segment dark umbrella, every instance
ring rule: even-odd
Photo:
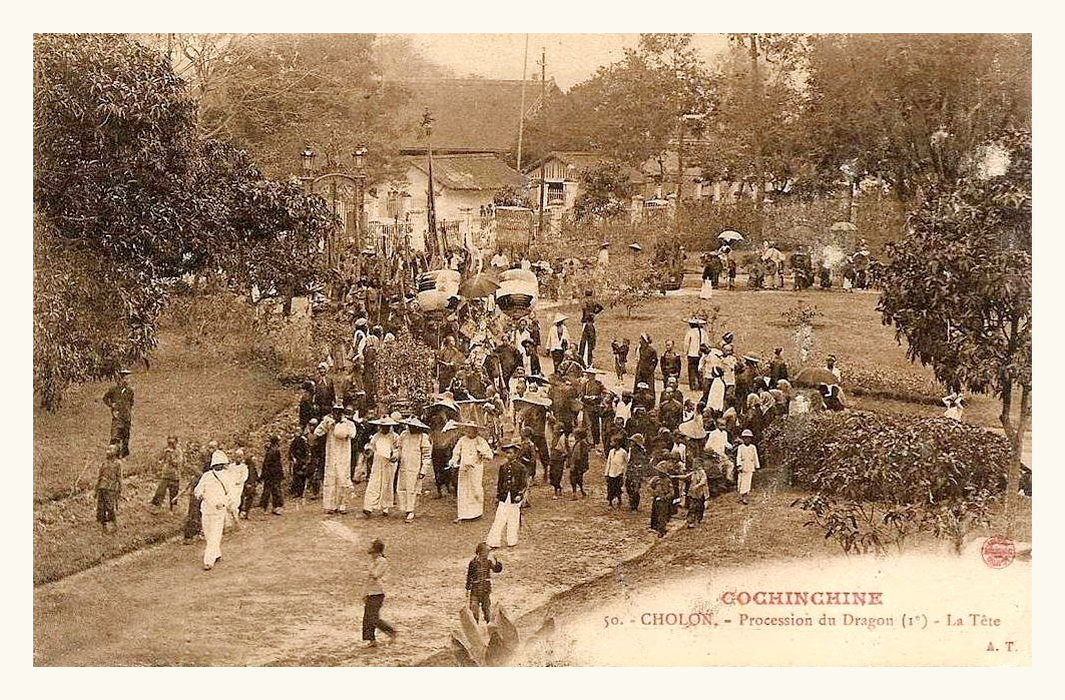
[[[826,368],[813,367],[802,369],[794,379],[794,383],[798,386],[810,388],[815,388],[820,384],[838,384],[839,381],[833,373]]]
[[[491,276],[485,273],[480,273],[462,283],[459,288],[459,294],[469,299],[484,298],[491,296],[497,290],[500,288],[500,284]]]

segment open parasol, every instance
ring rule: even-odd
[[[836,231],[856,231],[858,230],[856,225],[848,221],[840,221],[832,224],[829,230]]]
[[[731,243],[737,241],[741,241],[745,240],[742,234],[734,230],[726,230],[718,234],[718,238]]]
[[[815,388],[820,384],[827,384],[831,385],[840,383],[833,373],[825,368],[812,367],[801,370],[794,379],[794,384],[798,386],[810,388]]]
[[[486,298],[492,295],[500,288],[500,284],[491,275],[484,273],[480,273],[463,282],[457,290],[460,295],[469,299]]]

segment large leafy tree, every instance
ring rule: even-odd
[[[1030,421],[1032,378],[1031,132],[1016,130],[981,149],[983,166],[932,192],[910,216],[910,232],[900,243],[888,247],[889,263],[885,266],[879,308],[885,324],[895,325],[897,338],[907,340],[909,359],[931,365],[939,379],[951,387],[996,394],[1002,400],[1001,424],[1013,447],[1006,502],[1008,528],[1012,528],[1020,474],[1019,465],[1021,445]],[[1020,409],[1014,417],[1014,400],[1019,391]],[[1006,158],[1009,167],[1000,167]]]
[[[842,178],[841,167],[853,177],[874,176],[889,184],[900,200],[908,200],[919,191],[957,180],[971,165],[970,159],[987,140],[1006,130],[1031,128],[1031,36],[960,34],[942,35],[838,34],[813,36],[808,39],[808,108],[805,122],[810,160],[822,181],[830,186]]]
[[[313,280],[318,242],[334,223],[320,200],[305,198],[297,184],[266,181],[244,155],[226,144],[197,138],[197,106],[163,54],[120,35],[40,35],[34,44],[34,388],[44,407],[55,409],[67,384],[110,376],[122,364],[145,358],[156,343],[155,320],[163,306],[167,289],[180,275],[216,272],[242,289],[288,290]]]
[[[600,166],[583,170],[580,174],[580,184],[579,193],[574,206],[574,214],[577,221],[592,218],[603,220],[615,218],[625,212],[634,191],[634,187],[625,169],[614,163],[605,163]]]
[[[550,150],[600,150],[623,164],[639,165],[651,158],[659,163],[660,175],[665,175],[666,152],[676,149],[684,114],[704,113],[708,110],[711,98],[706,68],[692,44],[691,34],[642,34],[636,49],[627,49],[622,60],[600,68],[592,78],[573,87],[565,96],[552,102],[533,119],[526,131],[532,153],[541,154]]]
[[[156,34],[139,36],[170,57],[177,75],[183,79],[197,106],[197,133],[202,137],[228,140],[246,150],[267,175],[274,177],[286,176],[300,169],[300,153],[308,144],[318,156],[317,166],[350,170],[352,150],[361,145],[369,150],[365,165],[372,175],[392,174],[393,146],[398,130],[410,125],[400,124],[393,117],[410,97],[398,84],[384,80],[384,71],[395,76],[402,61],[410,69],[430,68],[434,65],[419,56],[401,37],[381,41],[373,34]]]

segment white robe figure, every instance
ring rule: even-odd
[[[602,268],[606,268],[609,264],[609,251],[605,248],[601,248],[598,254],[597,259],[597,264]]]
[[[710,299],[713,295],[713,286],[711,278],[708,277],[703,279],[699,295],[699,299]]]
[[[356,435],[356,425],[344,417],[338,422],[330,415],[325,417],[315,430],[315,436],[326,436],[325,465],[322,492],[323,509],[328,513],[333,511],[346,512],[345,498],[347,490],[352,487],[350,478],[351,456],[351,439]]]
[[[238,517],[240,503],[242,498],[243,490],[249,476],[249,470],[246,462],[231,462],[224,470],[228,477],[228,483],[232,484],[233,488],[230,493],[230,511],[235,519]]]
[[[756,470],[760,468],[760,463],[757,448],[754,444],[740,444],[737,449],[737,466],[739,473],[739,494],[742,496],[746,495],[751,489],[753,474]]]
[[[396,494],[398,508],[408,514],[414,514],[420,483],[419,478],[424,476],[429,472],[431,464],[431,442],[428,434],[420,433],[414,433],[406,429],[399,437],[397,443],[399,458],[399,471]]]
[[[372,461],[364,499],[363,511],[369,513],[379,510],[386,514],[394,505],[394,493],[393,489],[398,457],[397,444],[397,435],[390,431],[388,433],[378,432],[369,440],[368,447]]]
[[[725,462],[727,466],[726,478],[731,482],[735,479],[735,464],[726,452],[730,445],[727,430],[716,428],[709,433],[707,440],[704,446],[704,451],[710,454],[715,454],[721,457]]]
[[[723,377],[717,376],[712,379],[709,393],[707,406],[714,411],[721,413],[724,409],[724,399],[726,386]]]
[[[227,470],[212,470],[202,475],[194,490],[194,495],[201,500],[200,507],[202,527],[206,543],[203,559],[204,568],[210,569],[221,556],[221,541],[226,521],[226,514],[230,510],[232,495],[236,490]]]
[[[457,520],[475,519],[482,516],[484,505],[483,478],[484,462],[492,458],[493,452],[485,439],[479,435],[473,438],[463,435],[455,444],[450,464],[458,470],[457,503]]]

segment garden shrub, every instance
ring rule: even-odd
[[[826,538],[834,538],[846,552],[882,552],[891,541],[901,550],[906,537],[918,531],[928,531],[937,537],[949,537],[958,552],[969,529],[989,524],[992,505],[1003,491],[1010,451],[1005,437],[950,419],[854,411],[826,412],[789,417],[772,425],[766,433],[764,448],[766,462],[782,467],[792,485],[812,493],[792,503],[813,515],[808,524],[823,528]]]

